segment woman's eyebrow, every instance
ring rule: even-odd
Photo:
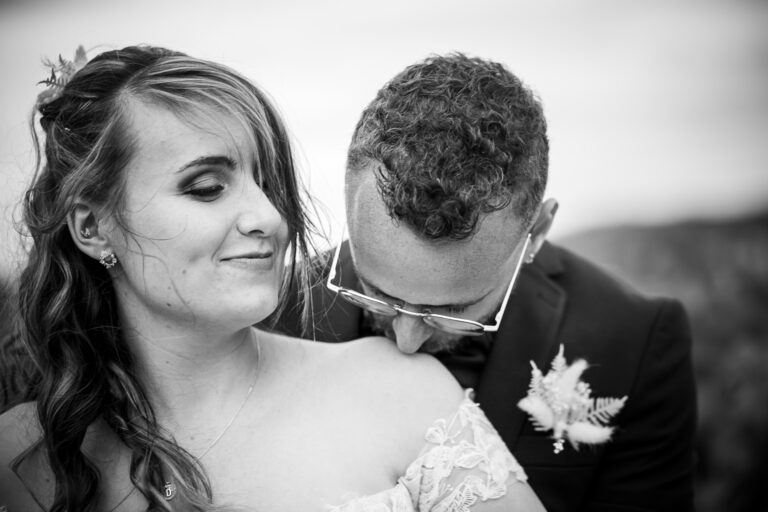
[[[185,164],[176,171],[176,173],[180,173],[190,168],[191,168],[203,165],[214,165],[223,166],[229,169],[235,169],[235,162],[230,157],[221,155],[213,155],[211,156],[203,156],[195,159]]]

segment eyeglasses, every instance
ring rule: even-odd
[[[394,317],[400,314],[421,318],[427,325],[448,333],[470,336],[477,336],[487,332],[497,332],[499,327],[531,240],[530,232],[526,237],[524,244],[499,310],[495,317],[494,325],[487,325],[471,320],[433,313],[427,309],[421,312],[411,311],[399,306],[332,283],[336,275],[341,246],[347,230],[345,226],[340,239],[336,247],[326,285],[328,289],[335,292],[349,302],[373,313],[389,317]]]

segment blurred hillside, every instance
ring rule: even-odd
[[[585,232],[559,240],[561,244],[587,257],[640,290],[650,294],[676,297],[684,303],[690,316],[694,343],[694,365],[698,387],[699,418],[697,488],[697,508],[699,512],[768,510],[768,497],[763,486],[768,479],[768,382],[765,375],[768,364],[768,211],[749,218],[727,222],[692,222],[658,227],[616,227]]]

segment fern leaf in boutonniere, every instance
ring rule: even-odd
[[[590,386],[581,380],[581,375],[587,367],[586,361],[579,359],[568,365],[564,356],[564,349],[562,345],[545,376],[532,360],[532,374],[527,396],[518,402],[518,407],[528,413],[535,429],[541,431],[552,431],[555,453],[562,452],[566,438],[574,448],[578,449],[579,444],[599,444],[610,440],[614,428],[608,425],[612,418],[620,412],[627,398],[592,398]]]

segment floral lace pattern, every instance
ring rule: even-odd
[[[517,462],[477,404],[471,400],[472,390],[467,390],[465,397],[455,414],[449,419],[437,419],[424,435],[427,443],[419,456],[407,469],[394,488],[383,492],[349,501],[343,505],[329,508],[329,512],[469,512],[475,503],[499,498],[505,495],[509,484],[515,481],[525,482],[527,478],[522,468]]]

